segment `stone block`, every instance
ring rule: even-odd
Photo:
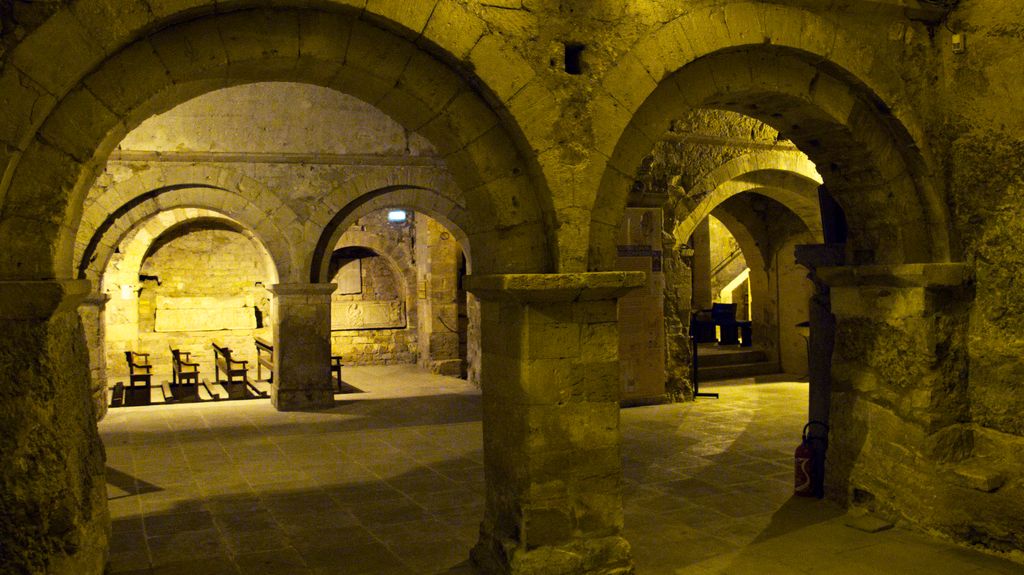
[[[606,91],[621,104],[626,110],[631,112],[638,109],[657,86],[656,82],[650,75],[645,66],[631,53],[618,60],[618,64],[603,77],[602,84]]]
[[[18,68],[47,90],[51,95],[62,96],[84,77],[86,71],[91,69],[104,57],[104,52],[86,28],[76,18],[70,10],[60,10],[51,17],[25,38],[11,54],[10,61]]]
[[[421,129],[421,134],[432,142],[441,154],[445,156],[460,150],[469,143],[477,139],[498,124],[498,119],[485,103],[475,93],[464,91],[453,98],[441,114]]]
[[[522,368],[518,371],[522,397],[518,401],[529,404],[542,405],[553,405],[570,401],[575,390],[582,387],[582,383],[587,374],[585,370],[577,363],[560,359],[527,359],[520,362]]]
[[[622,132],[621,138],[609,160],[609,165],[624,174],[634,173],[639,167],[643,159],[654,147],[654,142],[649,137],[629,124]]]
[[[560,117],[559,110],[550,104],[555,100],[555,96],[539,77],[535,77],[514,95],[507,105],[511,113],[517,120],[519,126],[535,150],[545,149],[555,145],[559,136],[555,127]],[[602,126],[609,122],[607,118],[602,117],[602,121],[598,125]]]
[[[63,222],[75,185],[82,172],[83,166],[73,158],[55,147],[36,139],[29,147],[22,158],[7,194],[4,212],[4,217],[19,216],[52,223],[58,225]]]
[[[5,110],[0,116],[0,141],[8,144],[11,150],[25,147],[28,139],[38,128],[46,117],[46,113],[56,104],[56,99],[44,91],[43,87],[37,84],[14,66],[6,66],[0,72],[0,106]]]
[[[528,345],[527,349],[528,357],[536,359],[555,358],[579,358],[581,349],[581,330],[578,324],[531,324],[527,329]]]
[[[521,543],[525,545],[527,549],[533,549],[538,547],[565,543],[573,533],[575,525],[570,513],[567,509],[561,508],[525,506],[523,510]]]
[[[489,34],[481,37],[469,54],[469,60],[477,74],[502,102],[507,102],[535,76],[536,72],[529,63],[516,52],[513,46],[502,37],[494,34]]]
[[[92,40],[97,43],[108,53],[122,47],[124,41],[132,37],[152,24],[154,17],[149,5],[142,0],[109,0],[105,1],[80,2],[72,5],[72,11]]]
[[[585,362],[601,362],[618,359],[619,329],[617,324],[611,323],[602,323],[600,324],[584,324],[581,331],[580,348],[580,361]]]
[[[402,35],[411,39],[418,37],[423,31],[435,8],[438,0],[429,0],[418,2],[407,2],[403,0],[367,0],[365,9],[368,16],[387,23],[390,28],[397,24],[402,27],[397,31]]]
[[[468,57],[469,53],[487,31],[487,24],[457,0],[437,0],[432,14],[423,31],[424,38],[440,46],[449,53],[457,60],[462,60]]]
[[[227,52],[221,39],[218,21],[214,19],[202,19],[169,28],[152,36],[150,40],[155,51],[171,77],[176,81],[189,81],[206,76],[216,70],[226,68],[229,62]]]
[[[41,128],[40,133],[43,138],[61,150],[83,163],[91,159],[99,145],[115,127],[119,119],[87,89],[77,89],[69,93]]]
[[[416,48],[406,41],[392,34],[372,26],[358,25],[352,29],[346,60],[346,65],[371,73],[376,77],[392,85],[399,80]]]

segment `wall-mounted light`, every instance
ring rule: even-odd
[[[405,210],[390,210],[387,215],[388,221],[396,223],[403,222],[407,221],[407,214]]]
[[[126,300],[132,299],[133,294],[133,290],[131,284],[122,284],[120,292],[121,299]]]

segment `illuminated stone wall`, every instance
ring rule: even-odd
[[[266,287],[272,283],[261,248],[249,238],[217,221],[200,219],[188,222],[163,234],[150,245],[141,266],[124,274],[112,274],[106,288],[111,298],[106,309],[106,356],[110,382],[124,381],[128,374],[124,351],[128,350],[150,354],[157,382],[170,379],[171,348],[191,353],[192,360],[200,363],[200,373],[208,382],[214,379],[214,358],[211,343],[231,348],[238,359],[247,360],[255,367],[254,335],[270,340],[271,316],[271,296]]]

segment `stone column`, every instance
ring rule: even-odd
[[[89,360],[85,337],[77,309],[90,291],[89,281],[0,281],[0,486],[0,551],[0,573],[47,573],[53,575],[98,575],[103,573],[108,547],[110,525],[106,499],[103,447],[96,427],[96,414],[90,387]]]
[[[458,257],[462,247],[441,224],[430,218],[421,216],[416,219],[416,230],[417,272],[423,285],[422,298],[418,303],[418,330],[419,364],[435,373],[456,377],[462,377],[463,362],[459,355],[458,310]]]
[[[89,358],[92,397],[96,408],[97,420],[101,420],[106,415],[109,402],[107,390],[105,337],[105,320],[104,316],[106,304],[111,298],[108,294],[94,292],[88,295],[77,310],[83,324]]]
[[[692,235],[693,262],[692,266],[693,296],[693,305],[695,310],[711,309],[713,298],[711,287],[711,249],[710,226],[708,218],[704,218],[697,226]]]
[[[645,283],[644,272],[607,272],[603,273],[467,276],[467,288],[481,300],[483,420],[486,491],[486,509],[479,542],[472,554],[476,564],[488,573],[569,575],[574,574],[624,574],[632,571],[629,545],[621,536],[622,521],[617,298]]]
[[[270,289],[274,295],[273,327],[274,339],[274,380],[271,393],[272,404],[280,411],[292,411],[325,409],[333,406],[333,387],[330,371],[331,345],[331,295],[336,288],[336,284],[276,284]]]
[[[817,275],[817,268],[842,265],[844,258],[844,245],[837,245],[816,244],[796,246],[795,255],[797,264],[809,269],[808,277],[816,287],[808,306],[808,328],[807,357],[809,388],[808,395],[808,421],[818,421],[830,427],[831,387],[831,369],[835,338],[835,319],[831,312],[830,289]],[[808,430],[808,435],[818,440],[811,443],[815,451],[813,492],[819,497],[824,496],[825,466],[829,428],[813,424]]]
[[[950,475],[942,466],[952,464],[968,456],[972,447],[967,383],[967,329],[971,295],[970,270],[964,263],[851,266],[817,269],[817,276],[829,286],[832,312],[836,318],[835,349],[832,355],[830,417],[831,431],[829,453],[830,478],[825,490],[836,499],[861,505],[924,522],[932,521],[944,511],[932,502],[949,498],[942,478]]]

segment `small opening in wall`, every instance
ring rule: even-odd
[[[565,43],[565,70],[568,74],[575,75],[580,75],[582,72],[582,54],[585,48],[584,44],[572,43]]]

